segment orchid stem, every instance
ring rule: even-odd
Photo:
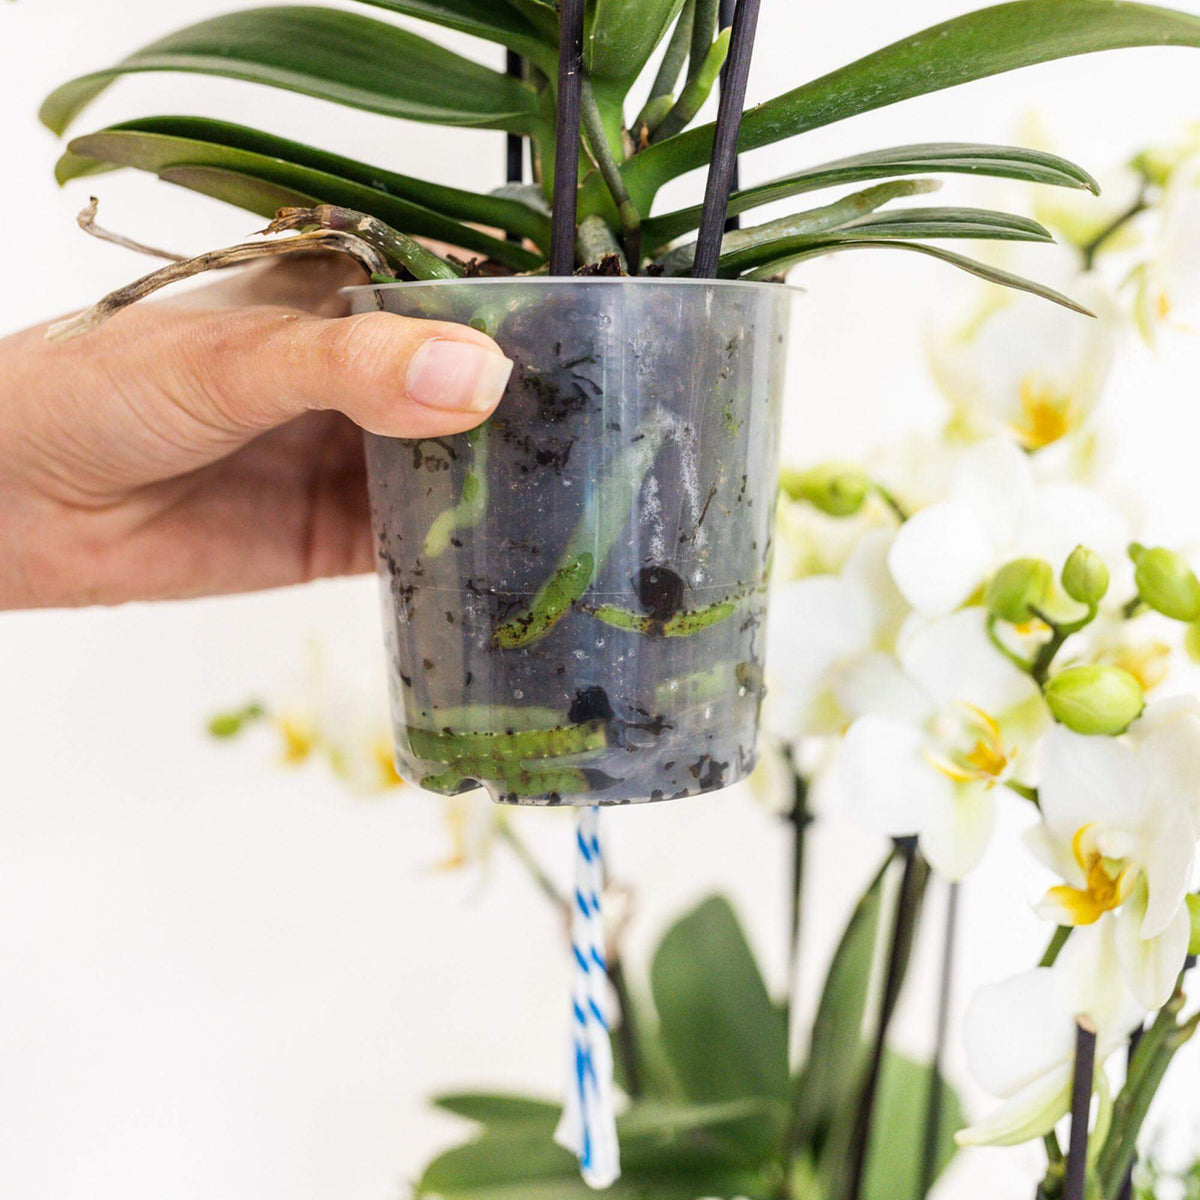
[[[1051,967],[1057,959],[1060,952],[1072,932],[1072,926],[1057,926],[1057,928],[1038,965],[1042,967]]]
[[[861,1200],[864,1188],[875,1106],[882,1071],[887,1035],[903,983],[914,940],[928,876],[928,868],[918,851],[915,838],[903,838],[896,841],[896,855],[904,864],[893,927],[880,1013],[868,1068],[858,1102],[849,1150],[850,1170],[845,1200]]]

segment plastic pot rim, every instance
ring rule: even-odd
[[[730,279],[696,279],[688,277],[636,276],[585,276],[511,275],[507,276],[464,277],[453,279],[398,281],[347,286],[339,289],[338,295],[349,297],[359,294],[403,289],[478,288],[504,285],[509,286],[559,287],[564,285],[583,286],[625,286],[667,288],[700,288],[769,290],[784,293],[790,297],[807,293],[805,288],[796,285],[765,281]]]

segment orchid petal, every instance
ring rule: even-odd
[[[1184,803],[1178,801],[1175,806],[1159,809],[1145,834],[1139,855],[1148,890],[1148,899],[1140,933],[1143,938],[1152,938],[1162,933],[1182,909],[1191,878],[1195,855],[1196,835],[1190,811]]]
[[[1046,1135],[1070,1109],[1072,1071],[1069,1064],[1057,1068],[999,1106],[987,1117],[958,1132],[955,1139],[959,1146],[1011,1146]]]
[[[1126,904],[1117,918],[1117,943],[1122,972],[1138,1002],[1148,1010],[1158,1009],[1170,999],[1185,961],[1190,935],[1190,921],[1186,908],[1180,908],[1158,936],[1147,938],[1142,934],[1146,899],[1143,887]]]
[[[921,612],[933,615],[948,613],[964,602],[986,578],[994,563],[991,538],[970,507],[964,504],[942,501],[916,513],[899,529],[887,560],[897,586],[908,603]]]
[[[904,669],[942,704],[965,703],[997,716],[1036,695],[1037,690],[1031,679],[1000,654],[988,640],[984,613],[981,608],[969,608],[907,629],[898,651]]]
[[[1038,967],[980,988],[970,1002],[964,1018],[963,1035],[968,1064],[973,1075],[986,1090],[1002,1099],[1016,1096],[1071,1059],[1075,1036],[1071,1016],[1060,1007],[1061,988],[1052,968]]]
[[[1061,726],[1054,726],[1046,735],[1042,744],[1039,784],[1040,803],[1044,818],[1054,836],[1068,842],[1082,826],[1094,823],[1128,829],[1138,827],[1144,774],[1132,747],[1113,738],[1087,736],[1074,733]]]
[[[841,708],[852,718],[870,714],[886,717],[905,725],[920,726],[932,717],[936,710],[932,698],[906,674],[894,656],[874,651],[847,662],[838,673],[834,685],[834,693]]]
[[[920,848],[933,869],[946,879],[959,880],[977,865],[986,850],[995,822],[996,807],[994,793],[983,784],[968,784],[954,788],[948,805],[940,805],[932,810],[920,834]]]
[[[972,447],[957,465],[951,491],[953,501],[970,509],[983,529],[990,545],[1001,552],[1014,542],[1021,514],[1025,511],[1034,488],[1033,474],[1027,456],[1009,438],[993,438]]]
[[[923,759],[924,741],[921,732],[911,726],[869,713],[855,721],[844,737],[835,756],[835,781],[842,801],[853,817],[866,828],[890,836],[912,835],[921,831],[937,806],[948,802],[954,786]]]

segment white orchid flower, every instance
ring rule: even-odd
[[[981,291],[974,309],[955,325],[933,331],[927,338],[927,352],[933,377],[953,408],[951,430],[973,439],[1006,433],[1028,451],[1039,451],[1081,430],[1096,408],[1109,377],[1115,350],[1117,324],[1114,305],[1097,281],[1074,274],[1063,282],[1063,289],[1097,313],[1097,320],[1083,320],[1062,307],[1046,313],[1038,299],[995,287]]]
[[[1148,1009],[1159,1007],[1169,998],[1187,953],[1190,925],[1185,899],[1193,873],[1200,806],[1200,705],[1187,698],[1159,702],[1122,738],[1085,737],[1056,726],[1043,740],[1038,790],[1043,821],[1026,836],[1032,851],[1067,881],[1050,889],[1038,907],[1039,914],[1062,925],[1091,925],[1113,911],[1121,966],[1140,1002]]]
[[[1146,1011],[1131,993],[1120,970],[1116,922],[1108,917],[1094,927],[1073,932],[1052,967],[1039,967],[978,990],[965,1015],[964,1038],[969,1067],[980,1084],[1002,1102],[991,1114],[955,1135],[960,1145],[1013,1145],[1047,1134],[1070,1109],[1077,1018],[1086,1017],[1097,1027],[1096,1082],[1103,1098],[1108,1092],[1102,1063],[1124,1043],[1129,1033],[1144,1017]]]
[[[947,498],[916,513],[899,529],[889,555],[889,566],[901,594],[918,611],[932,616],[950,612],[968,600],[1001,564],[1018,557],[1041,557],[1057,566],[1077,544],[1084,543],[1105,557],[1117,560],[1126,541],[1124,523],[1103,497],[1079,485],[1038,482],[1029,459],[1012,441],[996,438],[974,445],[959,461]]]
[[[986,848],[995,818],[994,786],[1011,778],[1020,743],[1028,737],[1042,710],[1035,686],[988,642],[983,609],[976,607],[905,629],[895,656],[878,652],[865,655],[840,674],[835,687],[842,708],[857,715],[835,753],[826,787],[864,826],[887,836],[919,835],[922,852],[934,868],[947,878],[960,878],[976,864]]]
[[[1144,338],[1153,344],[1158,328],[1165,327],[1191,333],[1200,332],[1200,154],[1195,154],[1173,169],[1159,205],[1160,222],[1151,258],[1136,270],[1135,318]]]
[[[763,724],[773,736],[788,743],[805,734],[829,734],[839,732],[849,719],[836,700],[834,686],[841,671],[869,651],[891,647],[908,609],[888,573],[887,560],[894,535],[893,530],[875,529],[860,536],[840,575],[813,576],[787,583],[776,591],[771,603],[767,641],[770,648],[767,698],[764,705]]]

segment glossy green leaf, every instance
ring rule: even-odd
[[[268,217],[262,197],[271,195],[269,188],[255,187],[254,183],[285,189],[324,202],[352,208],[374,215],[404,233],[435,238],[494,258],[519,270],[535,269],[541,256],[465,224],[456,217],[509,228],[527,235],[545,236],[546,218],[515,201],[472,194],[399,175],[240,126],[197,118],[148,118],[73,139],[56,172],[61,183],[92,171],[96,162],[139,168],[189,188],[197,182],[219,184],[218,192],[207,186],[195,188]],[[245,180],[245,196],[234,181]]]
[[[886,864],[876,875],[857,904],[837,946],[828,971],[812,1029],[808,1058],[793,1082],[794,1129],[798,1144],[818,1148],[833,1120],[855,1095],[861,1074],[863,1029],[882,907],[883,885],[887,869]]]
[[[787,1091],[787,1026],[781,1010],[773,1004],[740,925],[728,901],[714,897],[702,903],[668,931],[654,956],[650,977],[653,997],[660,1021],[660,1036],[675,1073],[686,1094],[696,1101],[715,1102],[750,1097],[785,1098]]]
[[[841,226],[830,233],[812,234],[805,232],[759,240],[742,248],[720,256],[719,269],[722,277],[736,276],[766,263],[803,251],[806,247],[831,241],[874,241],[886,238],[970,239],[1051,242],[1053,237],[1037,222],[1016,215],[979,209],[931,207],[879,212]]]
[[[793,267],[805,261],[828,254],[853,249],[898,249],[914,252],[935,258],[991,283],[1036,295],[1087,316],[1096,315],[1079,303],[1047,286],[945,249],[916,242],[833,235],[829,240],[802,252],[763,265],[741,277],[751,280],[765,280],[784,274]]]
[[[559,1104],[519,1095],[495,1093],[453,1093],[435,1097],[432,1103],[439,1108],[491,1128],[536,1125],[554,1129],[562,1110]]]
[[[61,134],[77,114],[115,79],[126,74],[150,71],[194,72],[274,86],[374,112],[433,123],[505,129],[517,133],[534,133],[545,128],[535,93],[518,81],[466,59],[406,30],[349,12],[316,7],[283,6],[230,13],[183,29],[141,49],[113,67],[82,76],[59,87],[42,103],[41,121]]]
[[[631,84],[679,13],[683,0],[595,0],[589,7],[584,47],[585,66],[590,75],[599,78],[623,78]]]
[[[922,1174],[926,1137],[926,1117],[933,1075],[930,1067],[893,1052],[887,1052],[884,1059],[874,1115],[863,1195],[865,1200],[924,1200]],[[939,1173],[955,1154],[954,1133],[965,1125],[960,1099],[949,1085],[943,1086],[935,1163]]]
[[[746,151],[903,100],[1030,65],[1091,52],[1137,46],[1200,46],[1200,16],[1121,0],[1014,0],[960,16],[913,35],[746,111],[740,130],[739,149]],[[627,187],[643,212],[658,189],[668,180],[708,163],[714,129],[710,123],[654,145],[625,165]]]
[[[729,212],[733,215],[796,195],[828,187],[900,175],[954,173],[1003,178],[1098,191],[1098,185],[1085,170],[1056,155],[1026,148],[967,143],[933,143],[889,148],[856,155],[799,171],[731,194]],[[643,221],[643,236],[650,250],[698,227],[702,206],[694,205]]]
[[[556,51],[552,41],[529,20],[509,5],[491,0],[358,0],[362,3],[425,21],[501,44],[531,59],[545,70],[552,70],[556,60]]]
[[[848,225],[893,200],[936,190],[940,185],[936,181],[899,179],[888,181],[845,196],[830,204],[796,213],[761,225],[727,232],[722,239],[722,257],[731,261],[736,255],[756,252],[760,247],[765,248],[766,260],[781,257],[775,248],[780,241],[802,238],[815,239],[819,234]],[[671,249],[659,259],[664,275],[675,276],[690,273],[695,251],[695,242]]]

